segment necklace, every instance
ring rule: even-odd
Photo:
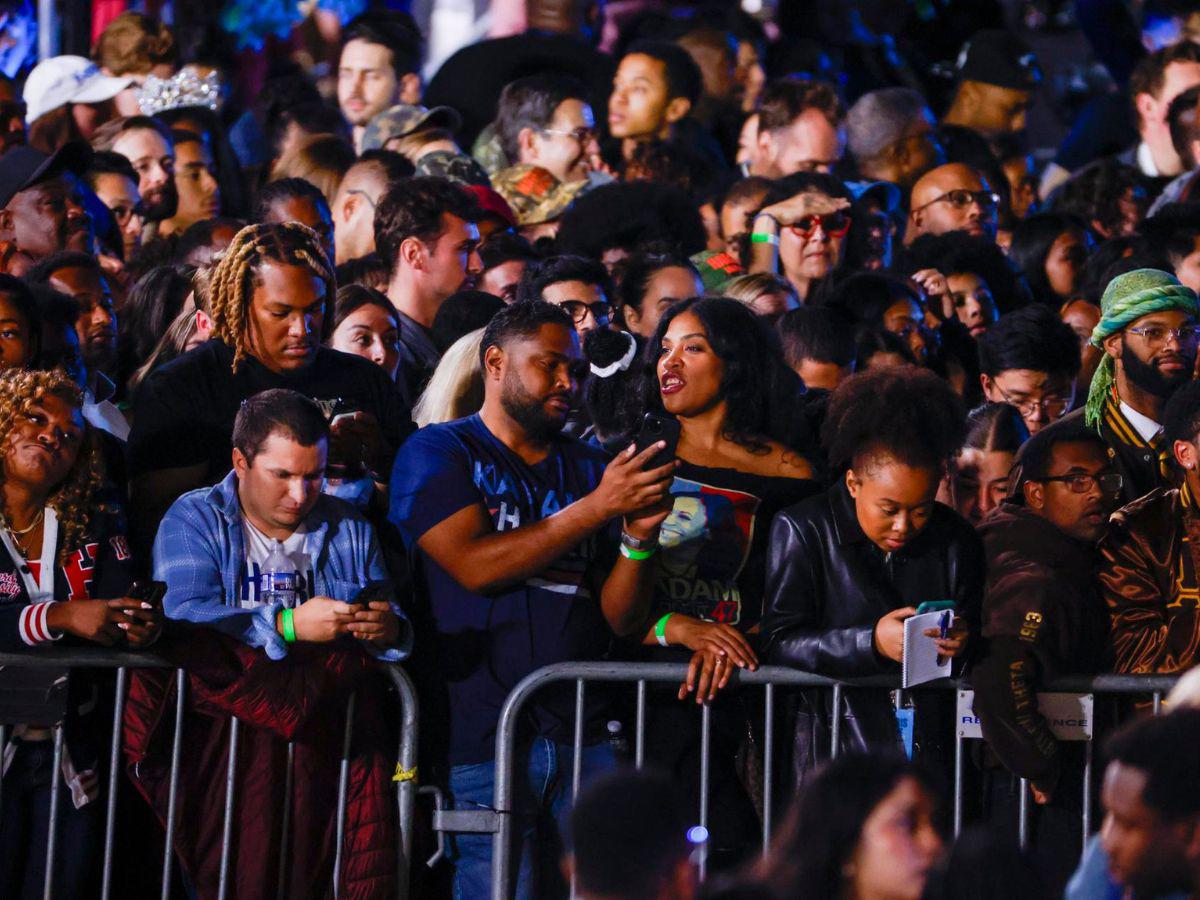
[[[29,525],[23,529],[18,530],[10,527],[5,520],[5,528],[13,537],[18,537],[26,535],[33,531],[36,526],[41,523],[44,516],[44,508],[37,513],[37,514]]]

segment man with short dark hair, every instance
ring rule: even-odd
[[[970,679],[975,691],[974,709],[992,753],[1012,776],[1004,775],[988,763],[993,820],[999,827],[1014,810],[1019,778],[1029,779],[1035,800],[1040,806],[1036,832],[1038,848],[1057,863],[1059,883],[1067,879],[1079,844],[1079,796],[1074,787],[1082,773],[1082,760],[1057,741],[1035,698],[1044,685],[1063,675],[1096,673],[1107,668],[1108,621],[1095,583],[1100,559],[1096,548],[1118,499],[1121,477],[1113,469],[1104,441],[1080,423],[1057,423],[1038,432],[1020,449],[1011,495],[979,526],[987,558],[987,579],[982,609],[983,648],[972,667]]]
[[[77,179],[86,166],[90,153],[85,145],[71,142],[50,156],[24,145],[12,148],[0,158],[0,271],[20,275],[41,259],[64,250],[91,253],[93,241],[92,220],[85,210]]]
[[[341,181],[330,208],[337,266],[375,252],[374,221],[376,208],[389,188],[414,173],[412,164],[400,154],[385,150],[371,150],[362,154],[357,162],[350,167]]]
[[[1118,157],[1119,162],[1136,166],[1142,174],[1151,178],[1176,177],[1185,170],[1184,162],[1174,145],[1168,113],[1174,100],[1185,91],[1200,84],[1200,48],[1190,41],[1184,41],[1147,55],[1135,67],[1129,79],[1128,95],[1132,98],[1140,140],[1137,145]]]
[[[578,256],[558,256],[547,259],[528,268],[518,288],[517,301],[543,301],[560,307],[569,315],[581,340],[591,330],[608,326],[612,313],[613,284],[604,265],[594,260]]]
[[[394,464],[389,519],[399,528],[412,553],[428,607],[430,634],[417,638],[431,691],[425,708],[431,720],[448,725],[449,787],[455,809],[476,810],[493,805],[495,728],[506,695],[527,674],[554,662],[597,659],[614,634],[630,636],[643,628],[651,597],[654,569],[648,562],[657,547],[659,528],[669,509],[673,465],[644,469],[661,442],[636,456],[631,445],[608,464],[602,450],[561,435],[578,386],[579,342],[568,316],[554,305],[520,301],[497,312],[480,341],[485,400],[478,415],[421,429],[404,444]],[[516,805],[549,829],[570,803],[569,781],[551,775],[572,770],[573,698],[551,689],[534,700],[518,758],[528,777],[520,777]],[[466,897],[486,896],[491,880],[491,835],[463,834],[456,836],[456,895]],[[604,705],[591,693],[585,705],[581,770],[584,778],[613,767],[614,759],[604,731]],[[518,897],[539,896],[534,868],[542,847],[523,853],[517,888]],[[620,556],[599,537],[617,519],[624,521]],[[521,819],[517,842],[532,843],[536,823]]]
[[[836,311],[826,307],[805,307],[785,313],[779,321],[778,328],[785,361],[800,377],[807,388],[832,391],[854,371],[855,343],[853,326]]]
[[[309,181],[301,178],[287,178],[268,182],[257,193],[251,218],[255,223],[272,224],[295,222],[307,226],[316,232],[332,265],[336,254],[336,234],[330,206],[321,191]]]
[[[592,109],[579,82],[559,75],[538,75],[519,79],[506,85],[500,97],[496,120],[497,137],[510,169],[517,166],[543,168],[561,183],[585,180],[599,160],[600,149],[597,141],[596,124]]]
[[[703,79],[698,68],[686,51],[672,43],[660,41],[639,41],[630,48],[620,62],[613,80],[613,89],[609,98],[608,121],[610,134],[621,142],[623,158],[629,159],[638,143],[667,140],[671,136],[674,128],[686,118],[699,97]]]
[[[1200,755],[1190,750],[1200,743],[1200,710],[1182,708],[1161,716],[1142,716],[1124,726],[1105,744],[1106,766],[1101,794],[1105,816],[1099,834],[1091,839],[1064,896],[1066,900],[1089,900],[1112,897],[1135,897],[1139,900],[1185,900],[1192,895],[1189,857],[1193,857],[1200,825]]]
[[[409,15],[394,11],[365,12],[351,20],[343,31],[337,73],[337,94],[339,108],[352,127],[355,150],[360,150],[363,132],[373,117],[397,103],[418,104],[421,99],[421,68],[422,37]]]
[[[263,648],[271,659],[283,659],[292,643],[328,643],[347,636],[363,640],[378,657],[394,662],[406,657],[413,638],[398,604],[391,600],[389,580],[373,527],[347,503],[322,493],[330,434],[324,414],[315,402],[291,390],[273,389],[248,398],[240,407],[233,429],[232,470],[219,484],[187,493],[175,501],[160,525],[154,547],[154,576],[168,585],[163,607],[167,617],[217,629],[253,647]],[[361,589],[371,586],[371,598],[356,603]]]
[[[392,186],[376,208],[374,227],[377,251],[391,268],[386,294],[398,311],[401,319],[399,380],[406,384],[410,397],[416,398],[432,373],[440,356],[429,332],[439,308],[448,297],[462,289],[471,288],[482,267],[478,254],[479,232],[476,223],[481,213],[473,197],[457,184],[435,177],[415,177]]]
[[[575,877],[577,896],[584,900],[692,900],[696,895],[698,875],[690,858],[693,849],[691,829],[679,802],[678,788],[666,774],[628,769],[597,778],[579,797],[570,817],[570,850],[564,864]]]
[[[1066,415],[1074,402],[1074,380],[1081,364],[1079,344],[1072,330],[1048,308],[1040,305],[1031,305],[1004,315],[978,339],[981,384],[985,398],[990,402],[1007,403],[1018,409],[1030,432],[1035,433]]]
[[[29,271],[26,277],[30,285],[45,285],[72,299],[76,309],[74,327],[85,372],[83,415],[90,424],[123,442],[128,439],[130,428],[128,420],[114,402],[118,392],[118,328],[113,296],[108,278],[96,256],[74,251],[63,251],[46,258]]]
[[[509,304],[515,302],[519,285],[528,266],[538,259],[526,238],[507,232],[503,232],[493,237],[480,248],[481,272],[478,278],[478,289],[499,297]]]
[[[946,162],[945,153],[936,135],[936,121],[923,96],[912,88],[890,87],[869,92],[860,97],[850,109],[846,118],[848,147],[860,174],[868,180],[893,182],[906,190],[927,171]]]
[[[833,87],[825,82],[803,79],[785,78],[767,84],[759,105],[757,140],[749,165],[749,174],[771,178],[780,178],[798,172],[831,173],[842,157],[846,142],[844,122],[847,114]]]

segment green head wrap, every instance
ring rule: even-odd
[[[1178,310],[1191,316],[1200,318],[1197,295],[1192,289],[1185,286],[1172,274],[1156,269],[1142,268],[1123,274],[1110,281],[1101,299],[1101,318],[1091,335],[1090,344],[1101,348],[1104,339],[1123,330],[1134,321],[1149,314],[1170,310]],[[1092,379],[1085,408],[1085,422],[1090,426],[1098,425],[1115,377],[1114,359],[1105,352]]]

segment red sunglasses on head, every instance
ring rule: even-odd
[[[819,216],[813,215],[807,216],[790,226],[791,230],[797,235],[807,238],[811,237],[819,225],[827,236],[833,238],[839,238],[845,236],[853,222],[850,215],[842,211],[836,211],[831,213]]]

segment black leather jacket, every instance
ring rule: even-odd
[[[952,599],[977,636],[985,565],[981,542],[969,524],[948,507],[937,503],[926,527],[904,548],[888,555],[867,538],[858,523],[853,500],[843,480],[824,493],[786,509],[776,516],[769,539],[763,632],[766,661],[829,676],[848,678],[899,672],[899,665],[878,655],[874,648],[874,626],[886,612],[925,601]],[[845,749],[895,745],[899,734],[887,692],[877,690],[846,691],[847,714],[841,731]],[[829,753],[829,711],[827,690],[818,704],[802,702],[796,737],[797,765],[802,771]],[[933,692],[916,692],[918,742],[947,746],[951,741],[951,722],[940,723],[941,713],[921,714]],[[949,691],[942,699],[953,701]]]

